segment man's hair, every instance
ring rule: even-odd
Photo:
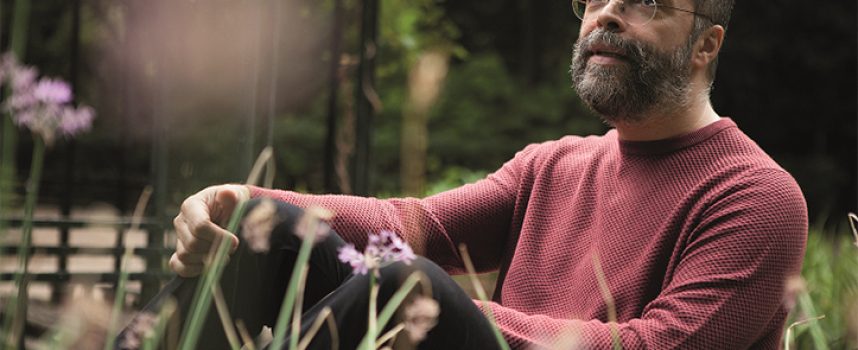
[[[720,25],[726,29],[728,26],[735,0],[694,0],[695,11],[711,18],[714,23],[703,17],[699,16],[695,16],[691,40],[695,41],[705,30],[716,24]],[[714,81],[718,60],[717,55],[714,60],[709,65],[707,71],[707,76],[710,82]]]

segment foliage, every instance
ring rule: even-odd
[[[569,134],[599,133],[605,129],[579,104],[567,78],[569,54],[579,25],[566,2],[491,1],[381,0],[380,5],[376,87],[384,107],[375,119],[372,155],[372,193],[398,193],[400,127],[408,69],[419,50],[448,44],[454,57],[445,92],[431,116],[428,179],[436,182],[448,166],[491,172],[523,145]],[[100,0],[82,2],[81,49],[77,66],[67,58],[70,51],[73,1],[33,1],[26,62],[38,65],[48,74],[68,77],[77,71],[76,93],[102,113],[92,134],[76,142],[75,157],[76,203],[96,200],[133,202],[133,195],[116,195],[127,186],[134,192],[150,182],[153,114],[167,112],[164,118],[175,120],[170,140],[171,205],[206,184],[239,180],[250,166],[239,162],[257,152],[244,151],[246,126],[237,120],[248,116],[248,96],[253,78],[247,65],[223,65],[246,76],[248,82],[218,93],[218,105],[207,106],[185,98],[184,94],[212,84],[223,71],[204,71],[202,84],[187,84],[184,80],[201,78],[179,72],[162,84],[157,68],[160,50],[173,49],[156,45],[162,32],[144,25],[167,16],[218,14],[224,19],[211,32],[236,31],[230,20],[241,15],[236,2],[165,1],[123,2]],[[855,76],[855,45],[840,45],[854,41],[854,2],[830,2],[809,13],[783,0],[736,5],[712,98],[717,111],[731,117],[755,140],[798,179],[807,197],[812,215],[847,211],[855,202],[855,104],[855,86],[848,77]],[[331,59],[326,43],[333,1],[294,1],[302,16],[283,33],[286,56],[280,74],[281,86],[291,86],[299,73],[312,77],[291,90],[281,90],[276,108],[275,144],[280,164],[276,186],[321,192],[326,108],[326,72],[317,70]],[[354,57],[359,36],[360,0],[344,0],[343,53]],[[252,62],[257,51],[222,40],[219,50],[206,48],[214,60],[221,55]],[[46,183],[61,184],[65,175],[62,151],[46,158]],[[186,32],[195,30],[191,22],[169,27],[171,37],[188,43]],[[257,149],[265,134],[263,98],[258,98]],[[46,202],[54,202],[66,192],[59,186],[45,186]],[[264,97],[268,83],[264,68],[257,82],[258,95]],[[296,37],[319,33],[310,44],[298,41]],[[12,12],[11,2],[3,2],[4,20]],[[27,154],[32,145],[22,139],[20,154]],[[782,23],[795,23],[783,31],[769,30]],[[808,116],[825,116],[808,127]],[[353,95],[353,85],[339,93],[344,97]],[[22,164],[16,182],[20,184],[26,164]],[[260,67],[270,66],[266,57],[260,57]],[[185,133],[188,124],[202,129]],[[171,11],[152,11],[159,6]]]
[[[858,345],[855,332],[857,325],[854,313],[858,305],[858,249],[845,226],[835,232],[827,234],[816,228],[809,234],[802,275],[805,281],[807,290],[817,315],[810,315],[802,310],[791,315],[789,323],[816,316],[824,315],[825,317],[817,321],[824,334],[830,348],[836,349],[853,347]],[[793,348],[800,349],[814,348],[813,341],[808,326],[797,326]]]

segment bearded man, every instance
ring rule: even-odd
[[[432,279],[432,296],[441,306],[437,324],[418,347],[429,349],[481,349],[497,347],[482,307],[468,298],[446,275],[465,271],[464,261],[456,247],[466,244],[478,272],[498,271],[498,282],[489,307],[506,341],[514,348],[550,348],[574,343],[586,348],[663,349],[777,349],[788,311],[782,298],[786,279],[799,272],[808,230],[805,200],[796,182],[728,118],[717,115],[708,99],[733,0],[573,0],[573,6],[582,23],[571,66],[572,83],[583,101],[614,128],[602,136],[570,137],[528,146],[484,180],[426,198],[381,199],[330,195],[310,195],[238,185],[212,186],[188,198],[175,221],[178,241],[170,266],[182,277],[199,275],[204,255],[219,237],[237,238],[218,226],[238,201],[260,197],[276,198],[283,218],[300,216],[298,207],[320,205],[337,213],[330,224],[335,232],[314,249],[305,301],[314,306],[306,308],[304,324],[309,324],[323,307],[331,307],[340,330],[340,348],[353,348],[366,328],[366,278],[351,274],[351,267],[336,260],[336,249],[348,242],[365,247],[368,233],[390,230],[403,238],[423,257],[410,267],[394,265],[382,269],[380,299],[389,298],[402,271],[419,268]],[[278,310],[297,244],[275,232],[279,240],[268,255],[242,261],[237,301],[251,300],[241,317],[254,328],[274,321],[270,310]],[[331,336],[323,332],[311,346],[328,348]]]

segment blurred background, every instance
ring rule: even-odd
[[[240,1],[236,0],[177,1],[33,0],[23,62],[37,66],[43,74],[71,80],[77,100],[95,107],[98,114],[93,131],[73,142],[58,144],[49,154],[40,203],[58,202],[69,192],[74,205],[105,201],[127,211],[144,185],[166,185],[164,205],[168,212],[186,195],[210,184],[244,180],[257,153],[270,142],[277,159],[276,187],[314,192],[340,192],[376,195],[422,194],[440,186],[472,180],[496,169],[525,145],[571,134],[603,133],[607,128],[584,108],[569,85],[569,59],[579,26],[568,1],[415,1],[383,0],[363,12],[364,2],[353,0]],[[856,3],[824,2],[810,11],[789,1],[738,2],[721,57],[712,99],[717,111],[734,119],[740,127],[795,176],[805,192],[813,219],[842,221],[842,214],[856,208],[856,100]],[[3,0],[0,43],[8,48],[13,1]],[[18,180],[25,179],[29,160],[28,137],[20,137],[17,161]],[[416,161],[426,167],[416,184],[404,183],[400,174]],[[421,68],[425,72],[418,86],[437,85],[436,92],[408,88]],[[428,106],[423,107],[410,99],[428,94]],[[412,134],[425,138],[425,146],[413,146]],[[369,55],[361,55],[360,46],[368,46]]]
[[[147,213],[148,223],[166,229],[183,198],[206,186],[226,182],[244,182],[257,154],[266,146],[273,146],[276,168],[273,187],[318,193],[349,193],[377,196],[423,196],[478,179],[499,167],[525,145],[571,134],[602,134],[608,129],[583,105],[570,87],[569,62],[579,26],[569,1],[319,0],[34,0],[25,21],[26,45],[20,61],[72,83],[76,101],[93,106],[98,114],[92,131],[76,139],[59,143],[48,151],[39,202],[45,211],[61,219],[73,220],[73,208],[105,208],[118,218],[128,217],[143,187],[153,185],[154,193]],[[717,112],[730,118],[799,181],[807,199],[815,236],[849,237],[845,214],[858,208],[858,90],[858,33],[856,1],[815,2],[812,9],[790,0],[737,1],[722,52],[712,100]],[[32,141],[26,131],[15,129],[14,162],[2,165],[14,174],[8,190],[18,195],[1,204],[5,216],[17,214],[28,173]],[[1,0],[0,5],[0,47],[7,52],[16,20],[15,1]],[[169,238],[138,238],[140,244],[171,245]],[[163,257],[147,260],[147,269],[163,265]]]
[[[431,190],[436,183],[470,180],[494,170],[525,145],[570,134],[603,133],[607,128],[581,105],[569,83],[569,59],[579,26],[568,1],[382,1],[373,9],[376,25],[369,35],[361,26],[363,2],[350,0],[239,1],[235,0],[171,1],[33,0],[24,62],[38,67],[44,74],[73,80],[77,100],[94,106],[98,114],[93,131],[72,144],[59,144],[49,155],[41,203],[55,202],[71,190],[74,205],[102,201],[128,208],[144,185],[155,184],[156,168],[164,172],[168,207],[204,186],[227,181],[243,181],[256,154],[271,141],[278,163],[275,187],[315,192],[349,192],[378,195],[398,195],[404,190],[400,174],[406,157],[409,118],[425,125],[426,143],[424,188]],[[856,208],[856,61],[856,5],[852,2],[827,2],[810,11],[786,1],[737,4],[722,53],[712,100],[720,114],[732,117],[738,125],[798,179],[805,193],[813,217],[821,220]],[[425,112],[411,109],[409,79],[423,57],[435,53],[448,67],[439,68],[440,90]],[[8,46],[12,9],[9,1],[2,1],[2,43]],[[25,178],[29,159],[26,137],[22,137],[17,156],[19,178]],[[370,60],[361,72],[361,44],[373,44]],[[365,80],[363,95],[354,88],[360,72]],[[163,147],[162,159],[152,159],[157,147]],[[326,149],[333,128],[334,149]],[[369,142],[365,150],[359,150],[356,142]],[[369,129],[368,137],[351,129]]]

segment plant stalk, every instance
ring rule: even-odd
[[[302,241],[290,279],[287,289],[276,323],[270,349],[280,349],[285,342],[286,331],[289,326],[290,322],[288,322],[294,308],[301,277],[301,272],[308,263],[310,255],[315,239],[315,235],[317,230],[314,228],[307,232]],[[297,349],[297,340],[295,345]]]

